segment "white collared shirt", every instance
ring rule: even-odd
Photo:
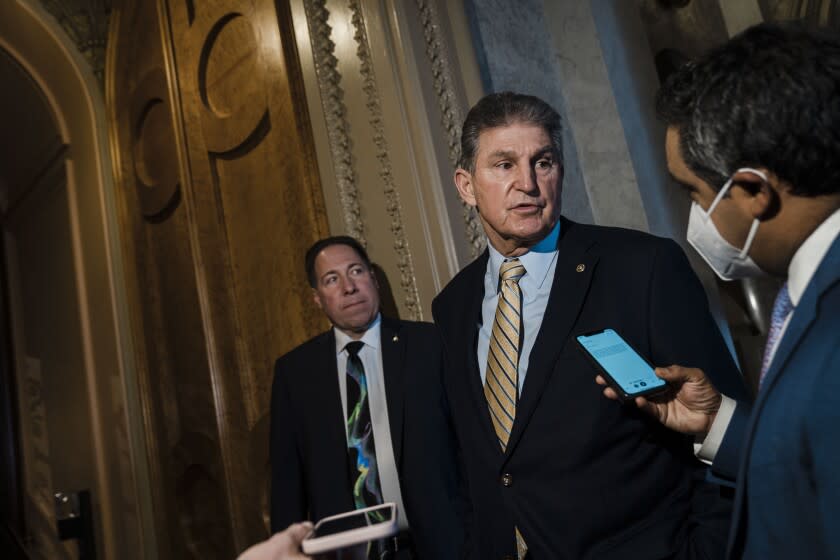
[[[368,400],[374,437],[377,464],[383,500],[396,503],[399,512],[398,523],[401,529],[408,529],[408,522],[401,492],[391,435],[387,404],[381,347],[381,315],[378,316],[359,340],[364,344],[358,354],[364,368],[368,389]],[[334,328],[339,387],[340,391],[343,415],[345,422],[345,436],[347,439],[347,363],[348,353],[345,346],[354,339],[338,329]]]
[[[794,308],[785,319],[781,331],[771,352],[771,364],[779,345],[796,310],[795,309],[812,278],[831,246],[840,233],[840,209],[836,211],[817,227],[795,252],[788,269],[788,291]],[[698,458],[709,463],[714,460],[735,410],[737,402],[722,394],[722,402],[708,434],[701,444],[695,444],[695,451]]]
[[[522,294],[522,304],[523,336],[518,365],[518,390],[521,395],[529,362],[529,358],[543,319],[553,282],[557,259],[557,242],[560,231],[560,221],[545,238],[519,258],[527,273],[518,281]],[[484,280],[484,295],[482,303],[482,323],[480,327],[477,345],[477,355],[482,386],[485,381],[490,340],[499,296],[499,271],[506,258],[488,243],[489,255]]]

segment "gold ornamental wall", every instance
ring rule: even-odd
[[[125,0],[112,11],[105,80],[127,287],[145,437],[147,459],[159,558],[229,558],[267,535],[269,402],[274,359],[328,326],[313,303],[303,268],[303,253],[313,241],[329,234],[348,233],[361,239],[384,272],[391,311],[405,318],[430,319],[430,302],[440,288],[484,246],[476,220],[460,203],[450,182],[466,100],[480,95],[468,40],[455,40],[454,28],[465,29],[461,5],[433,1],[214,0]]]
[[[326,326],[312,302],[300,261],[303,249],[328,232],[288,10],[270,0],[198,2],[172,0],[159,2],[126,2],[114,16],[106,78],[133,325],[160,555],[167,558],[232,558],[239,549],[266,536],[268,408],[273,360]]]

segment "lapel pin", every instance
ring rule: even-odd
[[[392,338],[392,342],[398,342],[399,340],[399,339],[398,335],[395,334]]]
[[[579,273],[584,271],[585,269],[585,265],[583,264],[578,264],[575,271]]]

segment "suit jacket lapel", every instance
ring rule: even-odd
[[[761,405],[761,398],[762,394],[766,395],[782,371],[792,352],[798,345],[803,335],[815,318],[820,296],[840,279],[837,272],[840,268],[840,237],[833,242],[808,285],[780,342],[757,399],[757,405]]]
[[[747,474],[752,443],[761,413],[768,396],[779,377],[780,373],[792,352],[798,345],[804,333],[815,318],[816,297],[803,297],[778,347],[770,368],[759,391],[752,409],[746,432],[744,436],[744,445],[740,452],[740,462],[736,480],[740,482],[737,487],[733,512],[733,529],[730,536],[729,552],[726,556],[732,559],[734,550],[743,546],[744,512],[748,481]]]
[[[550,378],[565,340],[572,328],[585,298],[599,256],[590,249],[594,242],[582,236],[580,229],[576,229],[574,223],[561,218],[561,236],[558,242],[558,257],[550,295],[539,332],[530,356],[529,363],[511,435],[505,455],[510,457],[539,402],[544,387]]]
[[[323,396],[318,400],[323,402],[323,407],[319,406],[313,407],[313,417],[316,422],[323,423],[322,431],[323,444],[338,465],[345,465],[343,470],[347,475],[347,491],[353,495],[349,475],[349,457],[347,449],[346,420],[343,415],[343,405],[339,386],[335,336],[332,329],[322,337],[321,342],[316,348],[317,355],[313,361],[312,373],[316,380],[312,389]]]
[[[744,511],[748,482],[747,475],[752,440],[759,421],[761,411],[775,384],[785,372],[785,367],[793,352],[799,345],[805,333],[816,318],[817,308],[820,296],[840,280],[840,238],[833,243],[808,285],[800,300],[783,336],[752,409],[748,427],[745,436],[737,480],[741,481],[738,486],[733,513],[734,521],[728,549],[728,558],[738,554],[743,545]]]
[[[400,466],[401,462],[404,408],[404,391],[406,370],[408,366],[405,364],[406,342],[403,337],[399,336],[400,326],[398,322],[383,316],[380,330],[383,368],[389,423],[396,464]]]
[[[478,333],[481,326],[481,307],[484,294],[484,277],[490,253],[486,250],[461,273],[465,276],[460,280],[461,292],[459,300],[463,302],[463,306],[454,306],[449,311],[449,327],[446,335],[452,342],[450,347],[452,352],[456,357],[454,375],[465,375],[463,381],[470,396],[470,401],[488,442],[502,453],[493,427],[481,380],[477,354]]]

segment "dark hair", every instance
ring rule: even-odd
[[[315,275],[315,261],[319,253],[326,248],[335,245],[346,245],[353,249],[361,258],[368,269],[372,269],[372,264],[364,247],[353,237],[341,235],[324,238],[317,241],[307,250],[305,257],[305,264],[308,280],[311,287],[315,288],[317,285],[317,279]]]
[[[543,128],[550,137],[557,159],[562,161],[562,124],[560,115],[548,104],[537,97],[507,91],[487,95],[477,102],[470,110],[463,125],[461,135],[461,150],[458,166],[471,172],[475,172],[475,160],[480,133],[487,129],[518,123],[534,124]]]
[[[686,64],[668,78],[657,94],[657,114],[666,125],[677,127],[681,153],[688,167],[717,191],[739,167],[766,167],[791,186],[791,192],[798,196],[815,196],[840,192],[840,37],[832,32],[789,24],[762,24],[749,28],[696,61]]]

